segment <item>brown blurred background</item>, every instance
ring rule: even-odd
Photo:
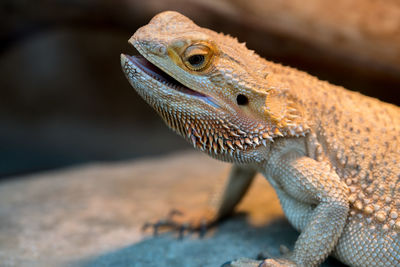
[[[246,42],[248,47],[270,60],[292,66],[334,83],[395,104],[400,105],[400,1],[346,0],[327,1],[275,0],[131,0],[1,0],[0,8],[0,178],[8,178],[16,175],[92,161],[117,160],[172,152],[181,149],[190,149],[189,145],[165,127],[153,110],[144,103],[129,85],[120,69],[119,56],[121,52],[136,53],[126,42],[137,28],[145,24],[158,12],[166,10],[176,10],[191,18],[199,25],[230,34]]]

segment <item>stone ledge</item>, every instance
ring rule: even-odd
[[[166,233],[154,238],[151,233],[142,231],[142,224],[164,217],[173,207],[186,209],[200,207],[205,204],[216,180],[226,176],[230,166],[194,152],[176,154],[164,157],[139,160],[130,162],[95,164],[28,176],[0,184],[0,266],[57,266],[61,265],[100,266],[218,266],[228,260],[243,256],[254,257],[264,249],[277,256],[279,244],[292,245],[297,235],[284,218],[274,191],[263,178],[257,178],[249,193],[236,210],[242,215],[227,220],[208,233],[205,238],[200,239],[194,234],[186,236],[183,240],[178,240],[174,234]]]

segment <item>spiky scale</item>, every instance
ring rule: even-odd
[[[239,137],[241,136],[237,134],[233,131],[231,131],[230,134],[231,136],[235,137]]]
[[[225,148],[223,141],[220,137],[218,140],[218,143],[221,149],[224,150]]]
[[[213,143],[213,147],[214,153],[217,153],[218,151],[218,147],[217,143]]]
[[[238,140],[236,140],[235,143],[235,145],[239,147],[241,149],[243,149],[243,147],[240,141]]]
[[[259,138],[258,137],[254,137],[253,140],[253,142],[257,145],[261,144],[259,142]]]
[[[191,137],[190,137],[193,145],[196,146],[197,141],[196,140],[195,136],[191,135]]]
[[[245,143],[249,145],[252,145],[253,144],[250,139],[246,137],[244,140]]]
[[[235,150],[233,146],[231,141],[226,141],[226,145],[227,144],[230,149],[231,147],[232,152],[233,151]]]

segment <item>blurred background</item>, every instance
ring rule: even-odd
[[[301,69],[330,82],[399,105],[400,99],[400,1],[348,0],[325,1],[319,0],[133,0],[0,0],[0,179],[10,179],[19,175],[94,161],[108,161],[156,155],[191,148],[183,140],[168,129],[151,108],[144,103],[129,85],[120,69],[119,56],[121,52],[132,54],[136,52],[126,42],[137,28],[145,24],[157,13],[166,10],[176,10],[191,18],[199,25],[236,36],[249,47],[267,59]]]

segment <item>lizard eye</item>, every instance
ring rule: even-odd
[[[196,71],[202,71],[206,69],[210,64],[213,53],[211,49],[207,46],[203,44],[197,44],[190,46],[185,50],[183,60],[185,66],[191,70]]]
[[[197,54],[199,55],[193,55],[188,58],[188,62],[193,66],[196,67],[201,66],[202,63],[203,65],[205,58],[205,56],[203,55]]]

